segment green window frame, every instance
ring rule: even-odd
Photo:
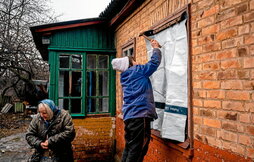
[[[57,85],[57,102],[58,106],[69,111],[72,115],[80,115],[84,114],[84,96],[83,96],[85,88],[83,84],[82,85],[84,78],[84,55],[81,53],[70,53],[62,52],[58,54],[58,68],[57,76],[58,74]]]
[[[105,109],[108,107],[109,109],[109,78],[109,56],[107,55],[91,54],[87,54],[86,57],[86,86],[86,94],[87,112],[88,114],[92,114],[109,113],[109,110]]]
[[[50,69],[51,73],[50,78],[50,90],[49,97],[54,100],[57,105],[61,108],[68,110],[72,116],[79,116],[94,115],[101,114],[114,116],[115,112],[115,73],[112,68],[111,61],[114,57],[112,53],[103,53],[71,52],[73,51],[63,52],[59,51],[57,52],[51,52],[50,59]]]

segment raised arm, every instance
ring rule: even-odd
[[[153,53],[151,57],[151,60],[147,63],[144,65],[143,73],[146,77],[150,77],[157,69],[159,66],[161,62],[161,52],[159,48],[159,43],[155,40],[151,40],[151,45],[153,48]]]

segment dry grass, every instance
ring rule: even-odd
[[[31,120],[31,118],[30,117],[25,115],[22,113],[9,113],[5,114],[0,114],[0,138],[1,138],[12,135],[13,134],[19,133],[26,132],[27,129]]]

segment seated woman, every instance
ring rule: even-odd
[[[31,147],[35,148],[35,151],[30,160],[31,161],[43,161],[47,159],[58,162],[68,161],[69,162],[73,161],[73,156],[72,147],[71,143],[75,137],[75,130],[72,121],[72,119],[68,112],[63,109],[59,109],[52,100],[46,99],[40,102],[38,106],[38,114],[34,117],[29,126],[28,131],[26,135],[26,139],[28,143]]]

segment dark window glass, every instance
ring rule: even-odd
[[[108,56],[105,56],[101,55],[103,56],[99,56],[99,61],[98,68],[108,68]]]
[[[98,83],[99,89],[99,96],[108,96],[108,72],[106,71],[100,71],[99,74],[99,85]]]
[[[133,48],[130,48],[129,51],[129,56],[133,56]]]
[[[86,79],[87,86],[86,86],[87,88],[87,96],[96,96],[96,72],[94,71],[88,71],[87,74],[87,78],[86,76],[87,80]]]
[[[61,55],[60,58],[60,68],[69,68],[69,57],[71,56],[67,55]]]
[[[83,68],[82,67],[82,55],[72,55],[72,68],[79,69]]]
[[[87,111],[90,112],[96,112],[96,99],[88,97],[87,100]]]
[[[81,72],[72,72],[72,85],[71,92],[71,96],[81,96],[81,87],[82,81]]]
[[[88,69],[92,69],[96,68],[96,55],[87,55],[87,67]]]
[[[109,55],[91,54],[86,55],[86,64],[85,70],[83,64],[82,59],[85,55],[73,54],[63,54],[59,56],[60,63],[59,64],[58,87],[58,101],[59,107],[63,108],[67,110],[73,114],[80,114],[84,112],[92,114],[102,113],[109,112],[109,65]],[[83,74],[87,74],[85,78],[83,78]],[[85,100],[85,104],[82,103],[83,99]],[[82,84],[86,84],[83,87]]]
[[[81,99],[73,99],[69,100],[71,101],[71,112],[74,113],[81,113]]]

